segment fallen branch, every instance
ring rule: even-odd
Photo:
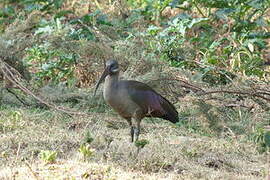
[[[26,94],[30,95],[43,104],[50,108],[54,109],[58,111],[63,112],[71,116],[72,115],[90,115],[87,113],[78,112],[74,111],[70,110],[70,109],[55,105],[55,104],[47,102],[40,97],[36,95],[30,90],[23,85],[20,81],[19,76],[20,78],[20,73],[15,69],[6,63],[1,60],[0,59],[1,65],[1,70],[5,77],[6,78],[15,85]],[[19,75],[18,76],[17,78],[12,71],[14,71],[15,72]],[[12,70],[11,72],[11,68]]]
[[[270,102],[270,98],[268,98],[259,94],[257,93],[259,92],[244,92],[240,91],[228,90],[216,90],[212,91],[205,91],[202,93],[200,94],[203,95],[212,94],[221,93],[236,94],[248,95],[253,97],[257,97],[265,100],[269,102]]]
[[[162,78],[160,79],[150,80],[153,81],[175,81],[183,83],[181,85],[181,86],[186,88],[188,89],[190,89],[195,92],[201,91],[204,92],[206,91],[201,88],[190,83],[185,80],[172,78]]]
[[[23,105],[28,106],[29,106],[29,104],[25,102],[14,92],[9,88],[5,88],[7,91],[16,97],[16,99],[18,99]]]
[[[254,92],[250,92],[245,91],[229,90],[217,90],[209,91],[205,90],[202,88],[192,84],[186,81],[181,79],[167,78],[160,78],[162,79],[151,80],[154,81],[176,81],[181,82],[180,86],[184,87],[188,89],[190,89],[199,95],[204,95],[221,93],[234,94],[240,94],[263,99],[269,102],[270,102],[270,97],[266,97],[263,95],[270,96],[270,91],[269,91],[265,89],[259,88],[255,88],[249,89]]]

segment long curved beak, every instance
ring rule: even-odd
[[[96,92],[99,86],[104,80],[109,73],[108,68],[105,68],[105,69],[102,74],[97,84],[96,85],[95,92],[94,93],[94,97],[96,94]]]

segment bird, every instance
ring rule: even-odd
[[[126,119],[130,127],[131,142],[137,142],[140,134],[140,126],[141,120],[145,117],[155,117],[164,119],[174,123],[180,122],[179,121],[178,113],[174,105],[161,95],[145,83],[140,82],[132,80],[119,80],[119,74],[120,68],[118,63],[115,59],[111,59],[106,62],[104,71],[103,72],[95,87],[94,96],[95,96],[98,88],[101,83],[105,80],[103,91],[103,96],[107,104],[123,118]]]

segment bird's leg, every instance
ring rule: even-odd
[[[130,126],[130,130],[131,140],[132,143],[134,140],[134,127],[133,127],[131,119],[127,119],[128,122]]]
[[[140,127],[141,119],[143,118],[143,114],[144,114],[142,110],[141,109],[137,109],[134,114],[132,119],[135,125],[134,129],[135,141],[137,141],[139,137],[140,133]]]
[[[137,141],[139,137],[140,133],[140,124],[141,120],[142,119],[138,118],[136,120],[136,125],[134,129],[135,137],[135,141]]]
[[[134,127],[132,125],[130,130],[131,138],[131,142],[135,141],[134,140]]]

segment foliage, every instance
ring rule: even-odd
[[[89,143],[93,142],[94,139],[91,134],[90,131],[87,131],[84,138],[85,143],[91,144]]]
[[[95,12],[87,14],[81,17],[71,21],[70,23],[79,26],[79,28],[75,29],[70,33],[70,37],[73,39],[78,40],[82,39],[91,40],[96,40],[95,34],[94,34],[92,29],[90,28],[97,25],[103,25],[112,26],[111,22],[108,19],[107,15],[102,13],[100,10],[96,10]]]
[[[148,144],[149,144],[149,141],[145,139],[140,139],[142,140],[137,140],[135,141],[135,145],[137,148],[136,157],[138,157],[140,151]]]
[[[96,28],[110,27],[118,29],[118,33],[124,35],[119,37],[130,38],[131,36],[126,36],[127,33],[136,31],[132,25],[142,17],[147,20],[148,29],[138,29],[139,33],[132,33],[133,36],[144,39],[144,43],[148,48],[147,52],[153,53],[162,59],[169,62],[172,66],[197,72],[198,76],[204,81],[212,85],[229,84],[239,74],[246,76],[257,76],[262,79],[267,73],[263,67],[264,61],[261,55],[266,48],[266,41],[270,36],[266,29],[269,24],[266,17],[269,1],[267,0],[246,1],[240,0],[235,1],[229,0],[222,0],[216,1],[208,0],[204,1],[200,0],[161,0],[157,1],[149,0],[129,0],[128,5],[132,10],[124,23],[115,19],[109,18],[109,14],[104,11],[98,3],[96,9],[80,17],[68,19],[69,15],[75,13],[65,7],[66,1],[23,0],[25,1],[4,1],[0,16],[3,30],[15,19],[22,15],[16,12],[28,13],[37,10],[51,15],[51,20],[48,21],[43,19],[35,31],[36,35],[62,33],[66,37],[75,40],[79,40],[98,41]],[[37,76],[40,81],[47,81],[52,78],[53,82],[58,83],[67,79],[74,80],[73,76],[74,66],[77,57],[74,53],[61,52],[61,50],[48,50],[48,42],[45,41],[40,45],[30,48],[27,52],[30,57],[28,61],[29,65],[38,70]],[[179,11],[176,15],[169,17],[162,15],[165,10],[175,10]],[[42,59],[47,63],[42,64],[34,61],[33,58]],[[36,63],[40,65],[35,67]]]
[[[242,3],[242,1],[223,1],[216,3],[213,1],[189,1],[190,5],[189,10],[196,8],[201,17],[195,18],[187,11],[174,17],[167,22],[163,22],[167,25],[163,27],[150,25],[144,35],[149,48],[163,59],[170,62],[172,66],[199,71],[202,80],[211,84],[226,84],[232,81],[238,72],[244,75],[254,75],[260,77],[264,77],[265,73],[262,67],[263,61],[261,55],[261,51],[266,48],[266,44],[264,40],[268,35],[264,28],[267,24],[264,14],[267,8],[265,1],[258,1]],[[175,0],[170,5],[177,8],[183,1],[178,4]],[[207,16],[202,12],[208,12]],[[220,34],[219,37],[215,34]]]
[[[135,142],[135,146],[138,148],[142,148],[141,149],[145,147],[145,145],[149,144],[149,141],[145,139],[141,139],[143,140],[138,140]]]
[[[1,153],[1,157],[7,160],[9,156],[9,153],[5,151],[4,151],[2,152]]]
[[[255,133],[253,135],[253,139],[256,144],[257,144],[257,148],[260,153],[269,152],[270,146],[270,131],[263,128],[257,128]]]
[[[141,8],[140,12],[145,18],[158,23],[162,17],[161,14],[164,9],[170,4],[171,0],[144,0],[140,1],[134,0],[130,0],[128,1],[130,5],[137,8]]]
[[[57,49],[51,49],[50,50],[49,45],[44,44],[46,45],[41,45],[32,47],[27,50],[27,56],[25,60],[29,63],[32,63],[31,68],[35,69],[35,79],[41,84],[39,85],[44,85],[44,83],[48,83],[48,81],[51,81],[52,83],[67,82],[68,85],[72,85],[74,82],[74,75],[73,73],[74,69],[74,65],[76,61],[76,55],[72,53],[68,54]]]
[[[46,163],[51,163],[55,162],[55,161],[57,157],[57,152],[55,151],[46,150],[42,150],[39,155],[40,159],[44,161]]]
[[[36,44],[32,47],[26,48],[26,55],[24,60],[30,67],[35,73],[35,78],[40,85],[44,85],[49,81],[55,84],[62,82],[66,82],[69,86],[74,84],[75,79],[74,78],[74,71],[77,55],[73,52],[67,52],[60,48],[57,49],[53,47],[52,43],[48,41],[44,41],[43,43],[38,45]],[[55,36],[62,36],[63,40],[67,36],[69,36],[68,27],[62,24],[61,20],[57,18],[50,21],[42,20],[39,24],[38,28],[35,31],[36,36],[42,37]]]
[[[10,119],[14,120],[15,121],[21,121],[22,119],[22,114],[18,111],[14,111],[10,113]]]
[[[78,150],[81,154],[82,155],[84,160],[86,160],[88,158],[92,157],[94,155],[95,151],[95,149],[91,148],[89,144],[81,144],[79,149]]]
[[[1,118],[0,121],[0,132],[7,132],[17,128],[22,128],[24,125],[23,116],[21,112],[19,111],[13,110],[15,111],[11,111],[4,117],[6,118]]]
[[[64,15],[71,12],[63,11],[59,10],[63,4],[64,0],[6,0],[2,2],[1,1],[0,18],[0,23],[1,31],[4,31],[5,27],[9,24],[13,23],[17,18],[19,18],[25,14],[28,14],[35,10],[39,10],[39,11],[52,14],[53,13],[55,13],[55,17],[61,17],[58,15]]]

